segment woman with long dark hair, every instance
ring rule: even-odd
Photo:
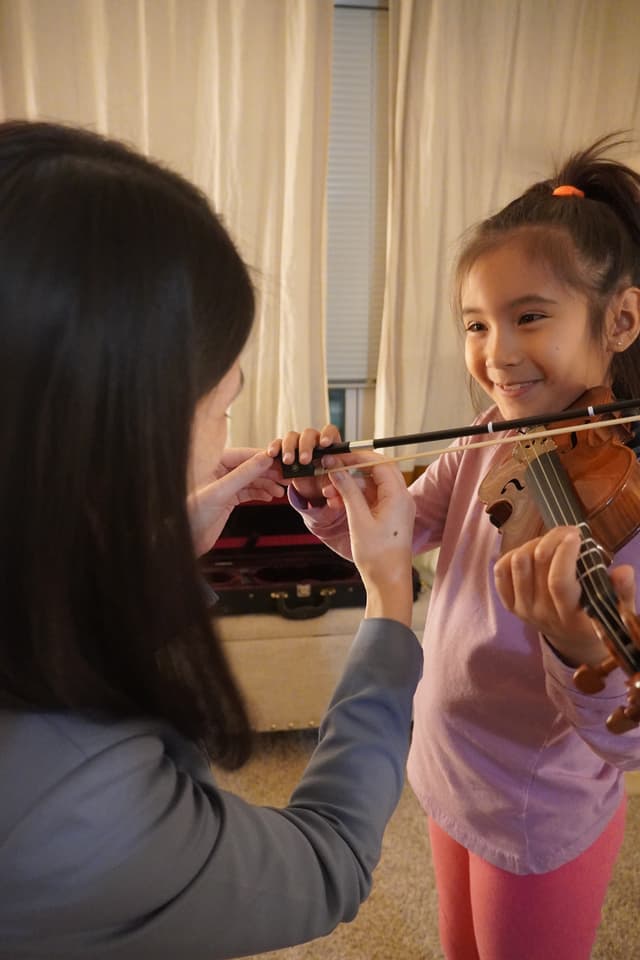
[[[198,189],[125,145],[87,131],[48,123],[15,121],[0,124],[0,597],[0,954],[1,960],[223,958],[269,950],[327,934],[341,921],[352,919],[369,890],[384,828],[402,789],[413,696],[423,657],[412,631],[411,534],[415,509],[396,466],[382,464],[373,470],[377,496],[371,507],[346,472],[334,480],[349,510],[353,553],[368,591],[367,608],[343,675],[321,726],[318,746],[287,808],[258,808],[217,787],[208,764],[236,767],[249,755],[250,731],[243,700],[226,662],[198,571],[197,554],[211,548],[233,506],[244,498],[269,499],[282,492],[280,469],[265,452],[225,450],[227,409],[242,385],[239,356],[253,325],[254,295],[248,272],[227,232]]]

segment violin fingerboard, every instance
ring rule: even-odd
[[[528,487],[543,519],[546,528],[550,529],[556,526],[569,525],[578,525],[585,520],[584,510],[570,482],[558,453],[554,450],[540,454],[529,462],[525,475]]]

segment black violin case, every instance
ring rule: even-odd
[[[251,502],[236,506],[213,549],[199,559],[203,576],[218,598],[214,610],[216,615],[272,613],[291,619],[307,619],[319,616],[331,608],[365,606],[365,589],[357,569],[352,562],[342,558],[308,531],[300,515],[284,497],[267,503]],[[414,568],[413,574],[414,600],[420,591],[420,577]]]

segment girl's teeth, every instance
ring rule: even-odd
[[[515,384],[504,384],[500,385],[500,389],[504,392],[517,392],[522,389],[529,386],[531,383],[531,381],[524,382]]]

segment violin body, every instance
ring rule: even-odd
[[[633,450],[624,444],[628,431],[620,426],[620,436],[614,436],[611,427],[606,431],[593,430],[562,436],[563,442],[553,444],[594,536],[610,562],[616,552],[630,540],[640,528],[640,464]],[[501,531],[503,553],[541,535],[546,527],[536,502],[529,491],[526,478],[530,456],[537,456],[550,450],[550,441],[544,439],[527,441],[525,434],[519,448],[504,462],[490,471],[479,487],[478,496],[487,505],[486,510],[492,523]],[[522,460],[522,445],[526,446],[528,458]]]

